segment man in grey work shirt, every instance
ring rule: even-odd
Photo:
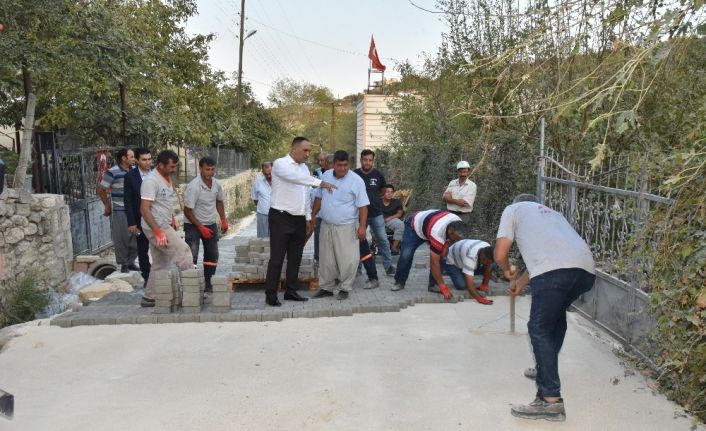
[[[319,291],[314,297],[318,298],[332,296],[336,278],[340,281],[338,299],[343,300],[347,299],[352,288],[360,256],[356,241],[364,239],[366,235],[367,217],[369,201],[365,184],[360,176],[350,171],[348,155],[345,151],[335,151],[334,156],[334,169],[324,172],[322,180],[336,185],[336,191],[329,193],[317,188],[311,224],[317,223],[317,215],[320,211],[321,230],[320,234]]]
[[[184,240],[180,238],[172,226],[174,222],[174,212],[178,204],[178,199],[174,190],[171,177],[176,170],[178,156],[172,150],[166,150],[159,153],[156,160],[156,167],[143,181],[141,187],[141,199],[142,229],[150,244],[150,253],[152,257],[151,272],[167,269],[172,261],[180,270],[193,269],[192,255],[189,247]],[[154,277],[149,277],[141,303],[142,307],[154,307],[155,303]]]
[[[219,181],[215,178],[216,166],[215,160],[210,157],[202,157],[199,162],[200,174],[193,179],[187,186],[184,195],[184,214],[187,220],[184,225],[185,239],[192,252],[193,264],[197,263],[200,243],[203,242],[204,252],[203,261],[205,284],[205,292],[212,292],[211,280],[216,271],[219,256],[217,226],[217,215],[220,216],[221,232],[224,233],[229,229],[224,207],[224,193]]]
[[[262,174],[254,181],[251,194],[251,199],[255,202],[256,206],[257,238],[263,238],[269,237],[269,229],[268,218],[272,189],[272,163],[268,161],[262,162]]]
[[[516,197],[512,204],[505,208],[501,217],[494,253],[495,260],[507,279],[513,280],[510,293],[514,296],[529,282],[532,299],[528,329],[536,363],[536,379],[537,391],[535,400],[527,405],[512,405],[511,412],[514,416],[532,419],[544,419],[552,421],[562,421],[566,419],[563,399],[560,393],[560,381],[558,371],[558,355],[563,343],[567,328],[566,311],[573,301],[592,288],[595,280],[595,264],[590,249],[586,243],[560,213],[538,203],[535,196],[523,194]],[[513,242],[517,242],[519,250],[528,270],[516,281],[517,269],[509,264],[508,255]]]

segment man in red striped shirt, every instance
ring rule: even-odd
[[[404,289],[412,264],[415,251],[423,243],[428,242],[430,249],[430,265],[431,273],[445,299],[450,299],[452,295],[445,283],[441,271],[441,259],[450,245],[466,236],[467,228],[466,224],[462,222],[460,217],[448,211],[432,209],[413,213],[405,220],[405,228],[401,245],[400,255],[395,276],[395,284],[391,290],[396,291]]]

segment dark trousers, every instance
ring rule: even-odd
[[[205,291],[212,291],[211,279],[216,272],[219,257],[217,224],[204,225],[214,233],[211,239],[206,239],[201,236],[201,233],[197,227],[190,223],[184,223],[185,241],[191,249],[194,264],[197,264],[200,243],[203,243],[204,250],[203,261],[205,284]]]
[[[149,277],[151,266],[149,255],[149,241],[142,231],[138,230],[136,239],[139,265],[140,269],[145,285],[147,282]]]
[[[292,292],[297,290],[298,274],[306,238],[306,221],[305,216],[296,216],[270,207],[268,219],[270,231],[270,259],[268,265],[266,279],[266,298],[277,299],[277,286],[280,276],[285,256],[287,257],[286,280],[286,292]]]
[[[378,280],[375,258],[374,253],[373,256],[363,262],[366,273],[369,280]],[[359,241],[359,251],[361,258],[368,255],[372,253],[370,246],[367,239]]]
[[[319,260],[319,250],[320,248],[319,243],[319,239],[322,222],[321,219],[318,219],[315,227],[314,234],[314,259],[317,263]]]
[[[563,343],[567,328],[566,311],[573,301],[592,288],[595,280],[595,275],[579,268],[571,268],[551,271],[532,278],[530,282],[530,287],[532,299],[528,329],[531,342],[536,362],[536,371],[537,397],[560,397],[560,381],[558,371],[558,355]]]

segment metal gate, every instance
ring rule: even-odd
[[[74,256],[81,254],[94,254],[112,246],[110,219],[103,215],[104,205],[96,194],[96,188],[102,167],[114,165],[113,155],[117,148],[83,149],[76,145],[64,145],[55,132],[36,132],[35,137],[35,149],[38,156],[40,193],[63,194],[70,209],[70,219]]]
[[[553,150],[544,148],[543,134],[540,139],[540,154],[537,172],[537,195],[541,203],[563,214],[590,247],[597,265],[597,278],[593,289],[572,304],[579,312],[605,329],[624,344],[647,359],[653,346],[648,338],[655,321],[649,312],[649,289],[639,268],[641,262],[637,261],[633,239],[648,220],[650,208],[656,205],[672,205],[674,201],[669,198],[650,193],[647,172],[647,160],[641,157],[619,156],[607,158],[597,169],[590,169],[588,163],[573,163],[565,160]],[[544,132],[543,120],[540,129]]]

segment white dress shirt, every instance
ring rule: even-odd
[[[274,160],[272,171],[272,192],[270,204],[271,208],[297,216],[305,216],[308,221],[311,217],[311,212],[310,187],[317,187],[321,184],[321,180],[312,176],[304,163],[298,163],[294,161],[290,155]]]

